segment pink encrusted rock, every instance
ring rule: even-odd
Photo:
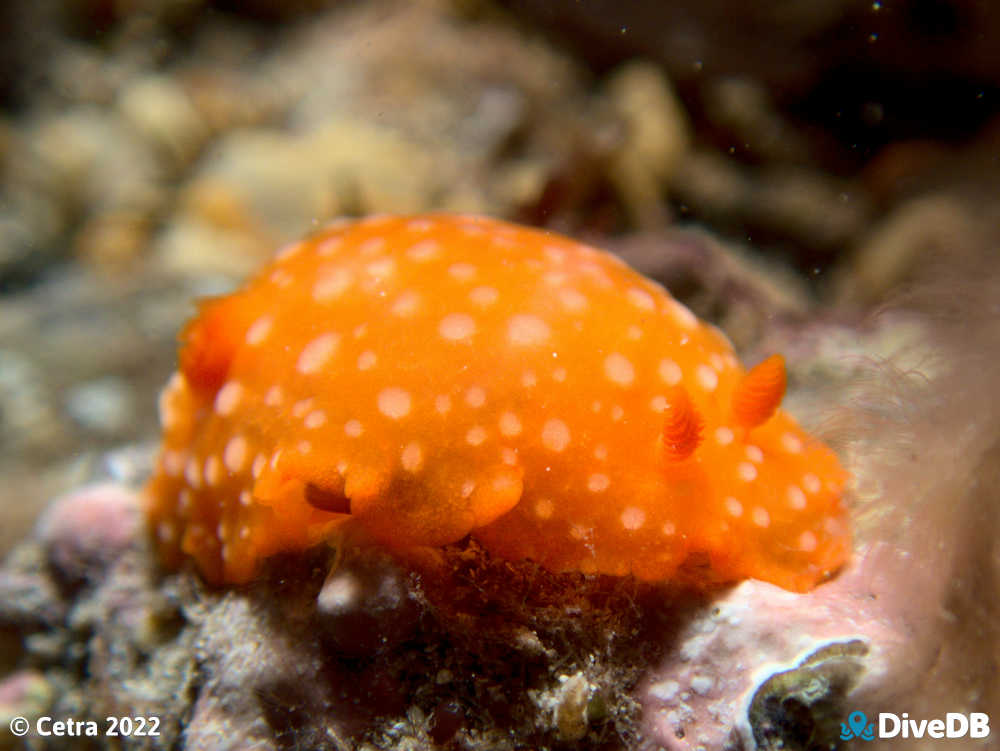
[[[703,612],[686,626],[673,648],[638,687],[637,697],[643,707],[648,748],[676,751],[725,748],[739,736],[748,749],[755,748],[754,736],[767,721],[751,722],[751,705],[758,696],[758,690],[771,676],[822,662],[819,679],[836,685],[844,693],[862,690],[864,682],[880,682],[889,663],[898,658],[907,638],[901,623],[884,618],[878,600],[862,591],[866,573],[855,569],[836,581],[805,594],[790,593],[763,582],[748,580],[706,606]],[[838,700],[832,693],[824,701]]]
[[[852,500],[856,545],[850,564],[834,579],[807,593],[792,594],[752,580],[722,593],[689,621],[637,687],[634,695],[642,707],[642,750],[703,751],[833,748],[851,712],[864,712],[870,720],[884,711],[918,721],[944,718],[947,713],[1000,715],[998,587],[1000,580],[1000,404],[995,395],[1000,373],[1000,323],[996,303],[1000,280],[994,268],[959,277],[955,271],[939,267],[933,283],[910,294],[907,307],[885,315],[856,343],[895,341],[898,347],[881,365],[871,353],[854,387],[829,402],[840,410],[831,415],[829,428],[836,433],[853,479]],[[875,738],[863,744],[867,751],[923,746],[913,739]],[[996,748],[996,729],[988,739],[948,739],[950,749]],[[817,341],[831,340],[835,331],[815,329]]]
[[[37,526],[37,536],[44,546],[50,564],[63,580],[73,584],[94,579],[125,550],[137,543],[144,529],[139,496],[124,486],[107,483],[81,488],[55,500],[42,515]]]

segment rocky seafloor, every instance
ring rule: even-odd
[[[530,562],[510,563],[492,559],[471,541],[446,547],[429,566],[400,563],[375,548],[327,547],[271,560],[261,578],[243,587],[211,590],[194,570],[163,571],[154,555],[142,513],[140,480],[150,459],[140,451],[110,458],[118,479],[84,487],[54,501],[0,570],[0,625],[18,664],[0,684],[4,717],[94,719],[102,735],[107,717],[155,718],[157,736],[69,740],[71,747],[223,749],[613,748],[642,749],[839,748],[842,726],[851,711],[944,718],[946,712],[988,714],[997,707],[997,628],[993,609],[1000,555],[994,534],[1000,486],[997,435],[1000,413],[992,397],[1000,370],[997,354],[996,275],[942,278],[864,328],[813,320],[775,327],[770,338],[797,356],[791,402],[804,414],[828,416],[819,429],[841,450],[854,477],[852,496],[856,538],[854,558],[834,579],[803,595],[752,581],[705,593],[625,578],[548,573]],[[69,739],[28,734],[27,748],[65,748]],[[955,748],[992,748],[992,739],[950,739]],[[954,303],[949,315],[939,313],[942,292]],[[897,748],[893,740],[876,740],[871,747]]]
[[[245,749],[602,748],[647,749],[994,748],[998,738],[839,740],[850,711],[935,719],[949,712],[1000,715],[998,410],[1000,193],[997,57],[986,53],[1000,28],[987,6],[956,2],[761,4],[686,3],[575,7],[527,2],[81,2],[16,0],[0,9],[9,37],[0,50],[0,509],[0,747]],[[376,552],[326,550],[275,561],[261,580],[245,588],[213,591],[191,571],[162,571],[146,540],[139,495],[156,447],[155,396],[174,364],[176,332],[199,297],[227,290],[280,244],[335,216],[441,209],[482,212],[561,230],[616,251],[730,336],[749,362],[779,350],[790,362],[789,410],[833,445],[851,471],[856,549],[848,568],[813,592],[798,596],[752,581],[705,595],[618,579],[562,575],[491,560],[471,543],[449,548],[435,571],[414,571]],[[102,738],[10,736],[10,719],[93,719]],[[158,736],[104,737],[107,716],[158,717]]]

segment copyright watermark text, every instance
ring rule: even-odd
[[[24,717],[19,716],[11,719],[9,725],[11,733],[15,736],[22,737],[32,733],[42,737],[80,737],[84,736],[95,737],[139,737],[159,735],[160,719],[156,717],[106,717],[103,722],[92,720],[78,720],[74,718],[59,719],[48,716],[39,717],[33,722]]]

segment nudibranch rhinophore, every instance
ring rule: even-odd
[[[842,493],[847,477],[833,451],[805,432],[779,405],[785,389],[784,362],[776,355],[745,372],[725,337],[614,256],[557,235],[480,217],[429,215],[339,222],[284,250],[234,294],[206,301],[181,334],[180,365],[160,398],[164,443],[147,493],[151,528],[165,562],[175,565],[190,555],[209,582],[245,583],[269,555],[309,548],[356,524],[389,549],[447,545],[471,534],[491,554],[511,560],[530,559],[555,572],[576,571],[665,580],[692,572],[706,584],[755,577],[798,592],[811,588],[844,563],[851,543]]]

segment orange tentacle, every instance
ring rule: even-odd
[[[780,404],[785,392],[787,379],[783,356],[775,354],[769,357],[754,367],[743,376],[732,397],[731,412],[735,423],[749,430],[766,422],[774,413]]]
[[[703,420],[697,409],[691,401],[685,389],[681,386],[677,386],[670,392],[664,414],[664,423],[662,433],[665,456],[672,461],[681,461],[691,456],[698,447],[702,439]]]

